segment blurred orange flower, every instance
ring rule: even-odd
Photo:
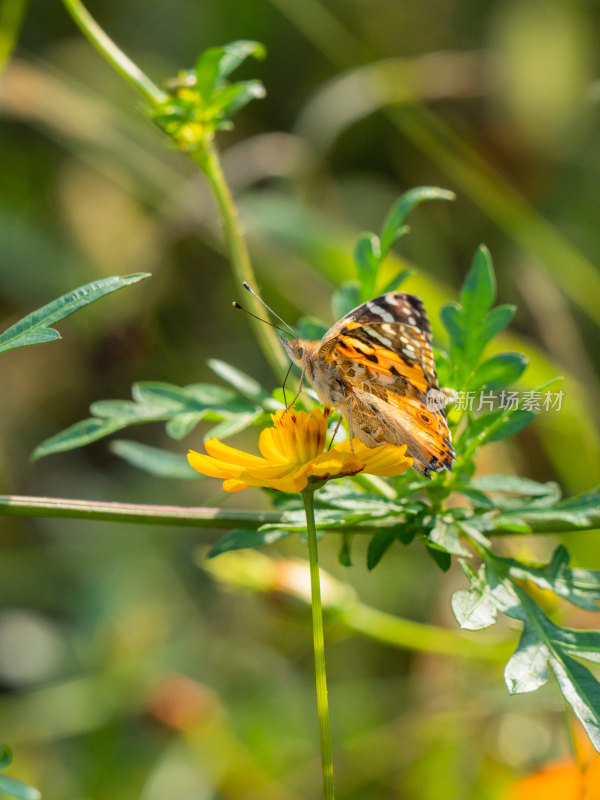
[[[552,763],[535,773],[519,780],[512,786],[505,800],[600,800],[600,754],[594,752],[586,763],[578,764],[574,759]]]
[[[208,455],[189,450],[188,461],[196,471],[209,476],[224,479],[223,488],[229,492],[236,492],[251,487],[262,487],[295,493],[305,489],[310,479],[322,480],[364,473],[390,477],[405,473],[412,465],[412,459],[406,455],[406,445],[398,447],[389,444],[369,449],[355,437],[352,450],[348,441],[325,451],[328,411],[314,410],[309,412],[280,409],[272,416],[274,427],[262,429],[259,440],[260,457],[226,445],[214,438],[204,443]]]

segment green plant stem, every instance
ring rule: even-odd
[[[79,0],[63,0],[63,4],[77,25],[89,41],[122,77],[153,107],[158,107],[168,99],[168,95],[155,85],[151,80],[113,41],[98,24]]]
[[[63,498],[10,495],[0,495],[0,515],[87,519],[133,523],[215,528],[225,529],[239,527],[256,528],[264,524],[285,524],[286,518],[284,513],[276,511],[270,512],[247,510],[121,503]],[[553,534],[592,530],[600,527],[600,508],[582,524],[575,525],[564,520],[548,518],[547,512],[542,509],[531,508],[519,511],[519,518],[531,526],[527,534]],[[347,532],[372,536],[373,528],[364,524],[348,525],[344,528]],[[487,532],[488,537],[507,534],[515,536],[516,532],[509,527],[505,530],[499,529]]]
[[[203,150],[196,151],[191,154],[206,176],[219,210],[225,239],[234,273],[239,282],[247,282],[253,289],[257,290],[257,283],[251,263],[246,242],[241,229],[238,213],[228,185],[226,181],[214,141],[207,141]],[[262,351],[277,375],[282,377],[289,363],[283,352],[274,329],[256,319],[250,317],[250,322]],[[251,311],[258,316],[264,316],[264,310],[253,295],[249,295],[247,301]]]
[[[333,800],[334,796],[332,752],[329,719],[324,646],[323,620],[321,599],[317,536],[316,531],[314,508],[314,490],[309,489],[302,492],[306,515],[311,587],[311,598],[313,637],[315,660],[316,690],[320,737],[324,800]]]
[[[23,18],[28,4],[28,0],[0,0],[0,74],[2,73],[12,54],[16,45],[21,27]]]
[[[214,142],[208,138],[204,147],[188,153],[203,171],[209,183],[219,210],[228,251],[234,273],[240,283],[245,281],[256,290],[257,284],[251,264],[247,246],[240,224],[237,210],[223,172]],[[125,80],[132,85],[150,106],[157,108],[168,100],[168,95],[153,83],[148,77],[110,38],[93,18],[79,0],[63,0],[64,5],[78,26],[91,43]],[[255,319],[250,319],[258,343],[277,376],[282,377],[289,365],[273,329]],[[262,308],[254,297],[250,296],[248,303],[253,313],[261,316]]]
[[[200,507],[166,506],[40,497],[0,495],[0,515],[82,519],[97,521],[105,521],[227,529],[238,527],[256,528],[265,523],[273,524],[281,521],[281,512],[250,511]]]

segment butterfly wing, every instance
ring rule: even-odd
[[[431,345],[431,330],[422,301],[416,296],[404,293],[388,293],[356,308],[339,321],[324,337],[316,354],[319,360],[336,366],[345,386],[348,400],[340,409],[349,420],[353,433],[369,446],[377,446],[383,443],[405,444],[415,461],[414,467],[423,474],[453,467],[454,454],[444,412],[427,404],[427,391],[439,389]]]

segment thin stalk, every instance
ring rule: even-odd
[[[111,65],[151,106],[158,107],[168,99],[168,95],[158,87],[152,81],[113,41],[98,24],[79,0],[63,0],[63,4],[79,28],[90,42]]]
[[[245,281],[253,288],[257,289],[257,283],[251,263],[246,241],[243,235],[236,206],[224,175],[217,150],[213,141],[207,141],[203,149],[192,153],[192,157],[203,171],[208,181],[219,210],[225,239],[234,273],[240,284]],[[250,316],[249,320],[262,351],[277,375],[282,377],[288,366],[288,361],[284,354],[274,329]],[[252,294],[245,298],[252,312],[258,316],[263,316],[264,310]]]
[[[110,521],[119,522],[227,529],[238,527],[254,529],[265,523],[273,524],[281,521],[281,513],[275,512],[232,510],[213,508],[139,504],[11,495],[0,495],[0,515],[85,519],[95,521]]]
[[[12,54],[16,45],[24,16],[28,4],[28,0],[0,0],[0,74],[2,73]]]
[[[318,557],[318,550],[314,508],[314,490],[305,490],[302,494],[304,502],[306,517],[311,586],[311,601],[317,701],[321,750],[321,757],[323,784],[323,794],[324,800],[334,800],[333,769],[326,675],[323,624]]]
[[[248,510],[122,503],[88,500],[11,495],[0,495],[0,516],[6,515],[85,519],[147,524],[160,524],[182,526],[217,528],[230,528],[237,527],[256,528],[263,524],[275,524],[286,523],[285,513]],[[531,526],[527,534],[565,533],[597,529],[600,525],[600,508],[583,523],[577,526],[560,518],[546,518],[547,511],[525,510],[519,511],[519,518]],[[345,530],[350,533],[373,535],[373,527],[362,523],[345,525]],[[510,527],[505,530],[499,529],[487,532],[488,536],[517,535]]]

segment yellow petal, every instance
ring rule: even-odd
[[[195,470],[202,474],[212,477],[224,479],[234,477],[238,477],[242,471],[243,467],[225,463],[209,456],[192,451],[189,451],[187,457],[190,464]]]
[[[223,489],[228,492],[233,493],[249,488],[248,484],[241,480],[233,479],[228,479],[223,482]]]
[[[257,465],[264,464],[264,460],[258,456],[253,455],[224,444],[215,438],[212,438],[205,442],[205,448],[208,454],[214,458],[231,465],[244,466]]]
[[[280,470],[278,475],[267,476],[263,473],[259,475],[251,474],[244,472],[241,479],[248,485],[252,486],[270,488],[289,493],[295,493],[303,490],[306,486],[308,482],[308,473],[306,465],[301,465],[300,467],[292,468],[288,465],[286,470]]]
[[[353,475],[363,470],[363,466],[362,462],[350,453],[340,452],[334,449],[315,457],[310,464],[310,474],[317,478],[325,479],[338,476]]]
[[[261,431],[259,438],[259,449],[263,457],[268,460],[274,462],[289,463],[289,457],[279,431],[274,428],[266,428]]]

